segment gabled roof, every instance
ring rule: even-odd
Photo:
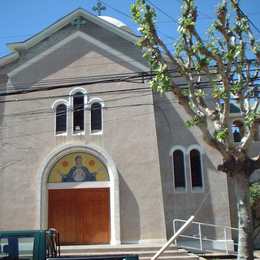
[[[25,50],[30,48],[34,46],[43,40],[74,21],[78,17],[83,18],[100,26],[109,31],[118,35],[126,40],[131,42],[136,43],[138,37],[132,33],[114,25],[110,23],[105,20],[93,15],[82,8],[79,8],[60,19],[56,22],[41,31],[35,35],[22,42],[7,43],[7,45],[13,52],[1,58],[0,59],[0,66],[7,64],[15,60],[19,57],[19,50]]]

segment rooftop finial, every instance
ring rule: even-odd
[[[95,12],[97,12],[98,16],[100,16],[102,11],[106,10],[106,7],[102,4],[101,0],[98,0],[96,6],[95,6],[91,9]]]

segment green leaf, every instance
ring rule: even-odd
[[[256,201],[260,199],[260,182],[256,182],[258,183],[255,183],[251,185],[250,186],[250,202],[252,206],[255,206],[256,205]]]
[[[249,28],[250,28],[249,26],[249,22],[247,17],[242,17],[242,18],[237,20],[236,22],[236,26],[235,30],[238,32],[248,32]]]
[[[231,88],[231,93],[234,95],[236,95],[240,93],[243,87],[243,82],[241,81],[237,81],[239,82],[234,83]]]
[[[251,111],[247,113],[245,117],[245,122],[246,126],[251,127],[252,127],[253,124],[256,119],[256,113],[255,113]]]
[[[215,137],[217,141],[221,142],[225,141],[228,136],[228,130],[227,128],[223,128],[225,129],[215,131],[214,136]]]
[[[182,91],[181,89],[181,93],[184,97],[188,97],[190,94],[190,93],[189,89],[183,89]]]
[[[225,90],[223,86],[214,85],[212,88],[212,92],[211,93],[213,98],[218,99],[226,99],[228,97],[228,93]]]
[[[195,89],[194,95],[197,97],[204,97],[205,95],[205,93],[203,89],[197,89],[196,91]]]
[[[202,124],[202,122],[204,118],[200,117],[197,115],[195,115],[191,120],[187,120],[185,123],[185,126],[189,128],[191,128],[191,127],[199,125],[201,122]]]

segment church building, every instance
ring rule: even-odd
[[[149,86],[149,79],[143,75],[149,72],[149,68],[136,45],[138,38],[125,24],[115,18],[104,16],[95,16],[83,9],[79,8],[25,41],[7,44],[12,53],[0,59],[0,85],[1,93],[10,93],[0,97],[0,137],[1,143],[0,170],[0,230],[39,229],[54,227],[60,232],[62,245],[78,244],[83,245],[101,244],[116,245],[134,243],[138,244],[163,243],[173,235],[173,219],[186,220],[200,208],[195,221],[224,226],[231,226],[230,204],[227,177],[215,170],[222,157],[204,142],[198,128],[187,129],[184,124],[189,117],[172,93],[161,94],[153,93]],[[215,230],[214,236],[217,241],[223,239],[223,234]]]

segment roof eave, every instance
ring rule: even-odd
[[[84,9],[80,8],[73,12],[46,28],[34,36],[23,42],[19,42],[9,43],[6,45],[13,51],[17,51],[31,48],[32,47],[52,34],[59,30],[67,24],[75,17],[81,16],[88,20],[97,24],[104,28],[105,28],[115,33],[125,39],[134,43],[136,43],[138,39],[138,37],[115,26],[87,12]]]
[[[19,58],[19,53],[17,52],[13,52],[5,56],[0,58],[0,69],[3,65],[4,66],[14,61]]]

